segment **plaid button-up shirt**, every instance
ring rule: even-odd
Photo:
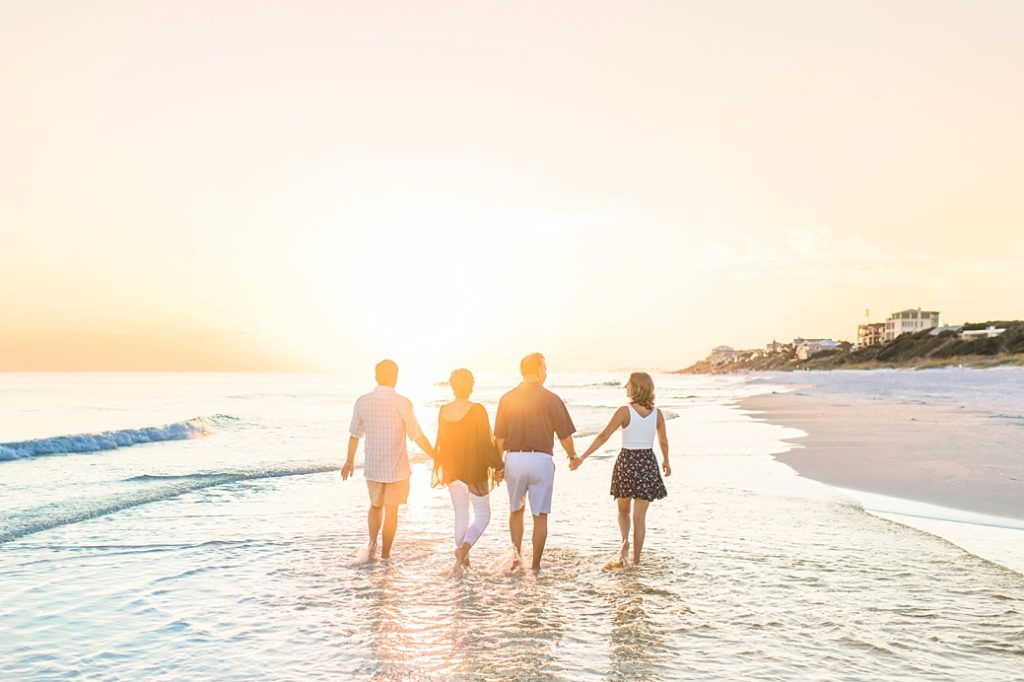
[[[357,438],[365,437],[364,477],[371,481],[387,483],[409,479],[411,472],[405,438],[415,440],[423,435],[414,414],[411,401],[400,395],[391,387],[377,386],[373,391],[358,398],[354,406],[349,434]]]

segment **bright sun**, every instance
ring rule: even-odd
[[[529,316],[545,305],[547,291],[566,288],[564,268],[547,268],[541,278],[536,269],[523,270],[523,263],[538,263],[558,231],[573,228],[577,223],[558,216],[530,215],[493,217],[425,214],[381,217],[341,230],[325,224],[304,246],[302,257],[313,290],[307,314],[322,321],[330,341],[320,344],[323,356],[337,360],[341,347],[353,350],[361,359],[391,357],[403,365],[445,377],[452,367],[491,361],[503,329],[513,329],[520,333],[532,322]]]

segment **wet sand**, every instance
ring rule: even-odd
[[[836,486],[996,516],[1024,519],[1024,440],[1020,426],[954,406],[918,404],[812,392],[808,393],[783,393],[744,399],[740,404],[743,409],[753,411],[758,419],[804,431],[808,436],[792,441],[803,446],[776,456],[803,476]]]

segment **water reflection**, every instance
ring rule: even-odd
[[[373,674],[373,679],[451,679],[453,671],[466,668],[465,658],[458,633],[460,625],[456,621],[457,611],[454,607],[455,586],[440,573],[414,570],[409,564],[424,563],[425,556],[414,556],[400,562],[391,563],[385,562],[371,568],[371,588],[368,596],[367,631],[372,655],[361,673]]]
[[[609,647],[610,661],[609,678],[614,680],[659,679],[674,656],[667,644],[669,634],[665,622],[672,613],[683,615],[687,609],[670,593],[660,588],[651,588],[669,577],[652,562],[642,567],[612,571],[614,585],[606,593],[607,607],[611,615],[611,633]]]

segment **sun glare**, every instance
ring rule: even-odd
[[[307,276],[317,301],[308,303],[311,314],[336,320],[332,334],[357,347],[365,357],[393,357],[402,364],[447,376],[447,372],[480,346],[498,318],[497,304],[514,296],[518,282],[510,273],[518,262],[524,242],[536,237],[539,229],[511,230],[505,222],[494,219],[428,215],[379,218],[360,230],[356,239],[335,240],[337,232],[325,224],[317,237],[309,240],[304,259],[308,264]]]

